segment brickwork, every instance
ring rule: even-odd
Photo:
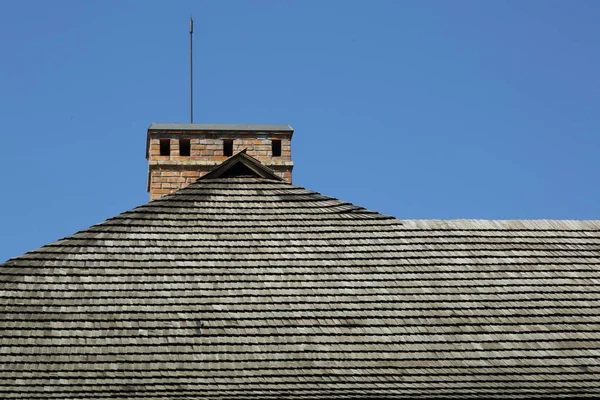
[[[274,170],[276,174],[291,184],[292,180],[291,141],[293,131],[277,132],[263,132],[236,130],[207,131],[203,130],[171,130],[148,129],[147,158],[149,162],[148,189],[152,200],[173,192],[190,184],[228,158],[224,153],[224,140],[233,140],[233,155],[245,149],[247,154],[257,159],[266,166]],[[179,139],[190,139],[190,156],[180,156]],[[170,151],[168,155],[160,155],[160,139],[169,139]],[[281,155],[274,157],[272,153],[272,140],[281,140]]]

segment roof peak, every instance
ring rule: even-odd
[[[279,181],[285,181],[284,179],[275,174],[275,172],[269,168],[265,166],[258,160],[250,156],[246,153],[247,149],[244,149],[233,155],[211,170],[205,175],[199,178],[199,180],[247,176],[250,177],[256,177]]]

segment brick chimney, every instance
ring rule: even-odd
[[[147,189],[150,193],[150,199],[153,200],[187,186],[225,160],[230,156],[246,149],[248,154],[258,160],[288,182],[292,183],[291,139],[294,130],[288,125],[205,124],[152,124],[148,129],[146,151],[149,167]]]

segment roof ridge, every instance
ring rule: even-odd
[[[600,220],[534,219],[442,219],[402,219],[401,221],[407,225],[417,228],[434,228],[439,229],[443,227],[450,229],[547,229],[584,230],[600,230]]]

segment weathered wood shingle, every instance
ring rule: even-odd
[[[283,182],[265,179],[231,178],[201,180],[186,188],[0,265],[0,399],[66,399],[373,398],[522,398],[549,396],[600,396],[600,221],[401,221]]]

